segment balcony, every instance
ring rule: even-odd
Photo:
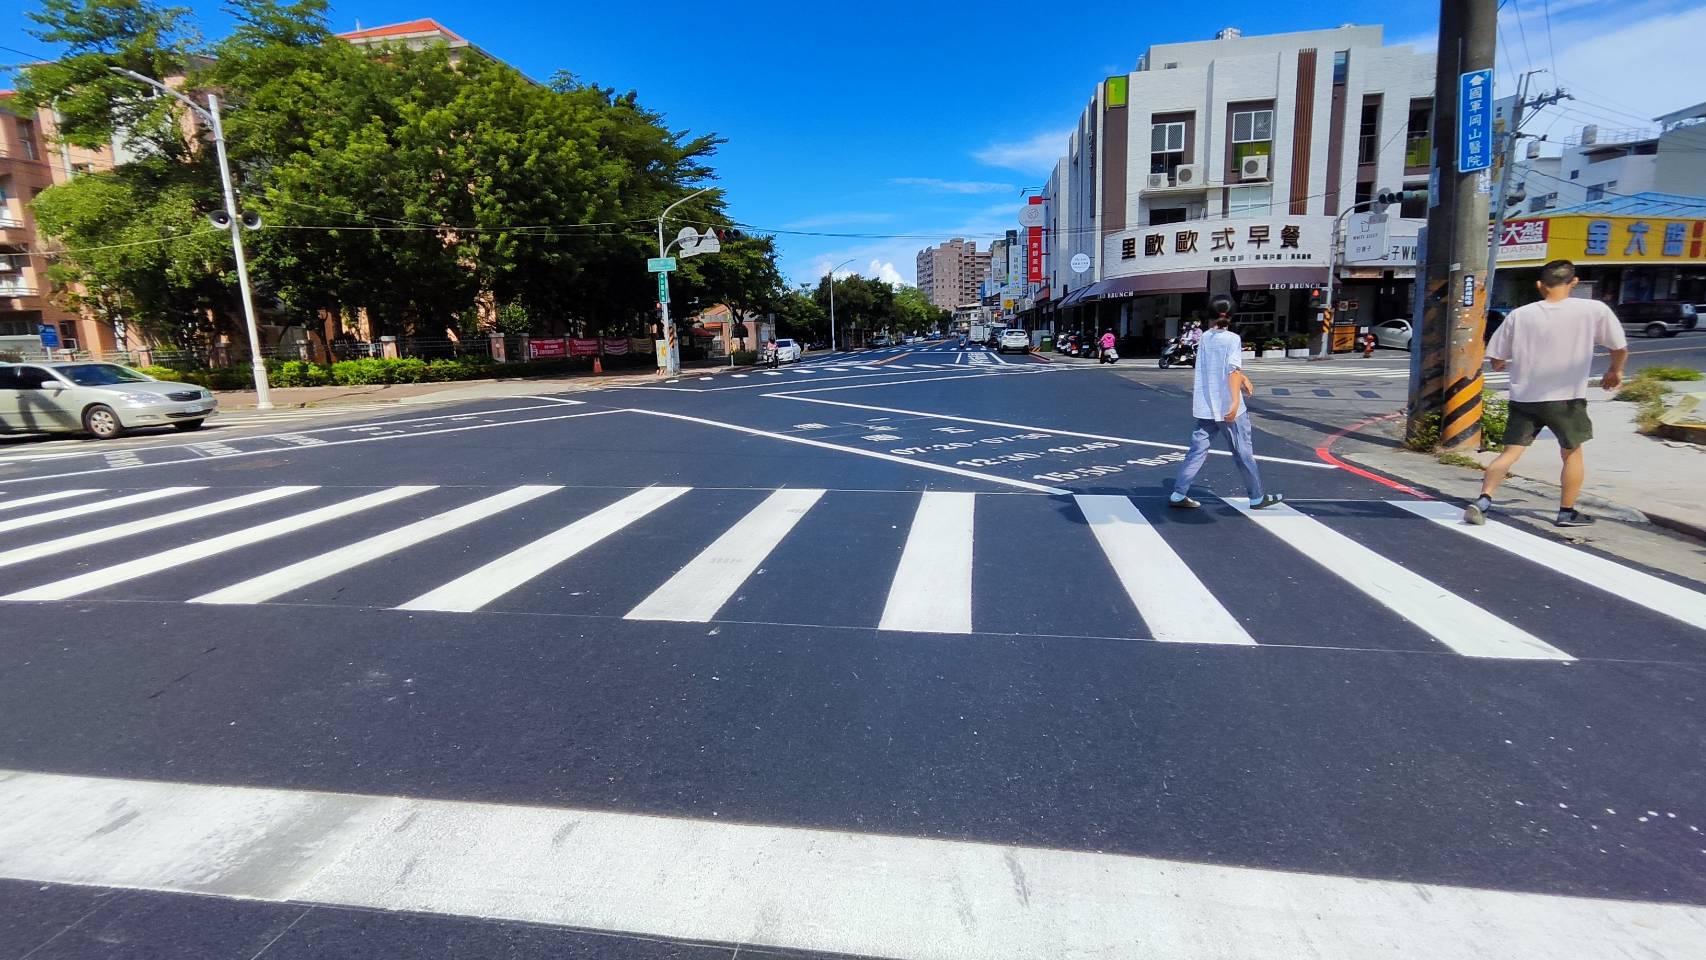
[[[27,245],[30,241],[25,225],[21,219],[5,214],[0,214],[0,246],[20,246]]]
[[[23,298],[35,298],[39,292],[35,287],[19,283],[0,283],[0,301]]]

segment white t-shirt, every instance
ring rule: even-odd
[[[1511,400],[1528,403],[1585,398],[1595,344],[1614,350],[1626,348],[1626,340],[1620,323],[1611,308],[1600,301],[1574,297],[1554,302],[1540,301],[1513,310],[1488,342],[1486,356],[1509,361]]]
[[[1242,339],[1230,330],[1212,329],[1203,334],[1198,349],[1194,373],[1193,404],[1193,417],[1199,419],[1223,420],[1230,407],[1231,399],[1227,381],[1230,371],[1241,367]]]

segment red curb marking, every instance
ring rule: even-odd
[[[1368,419],[1342,429],[1332,434],[1320,445],[1315,448],[1314,452],[1322,461],[1349,472],[1387,487],[1424,500],[1433,500],[1431,496],[1421,491],[1343,461],[1331,452],[1332,445],[1341,438],[1372,424],[1393,419],[1404,414],[1393,413]]]

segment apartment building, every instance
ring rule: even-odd
[[[1654,118],[1655,127],[1618,129],[1587,124],[1564,138],[1559,156],[1539,156],[1541,144],[1530,141],[1535,155],[1519,163],[1513,171],[1513,192],[1521,199],[1510,207],[1513,213],[1535,214],[1650,193],[1706,198],[1706,106],[1704,102]]]
[[[110,149],[88,150],[59,143],[52,110],[29,111],[15,106],[12,91],[0,91],[0,351],[41,350],[41,327],[50,326],[64,350],[113,351],[123,334],[108,324],[63,309],[53,301],[54,288],[47,274],[49,249],[40,236],[30,204],[40,192],[80,174],[110,168],[113,161]]]
[[[989,250],[978,251],[976,242],[957,238],[919,252],[916,257],[916,271],[917,285],[938,308],[954,311],[962,305],[977,305],[980,301],[980,286],[989,278],[991,269],[991,254]]]
[[[1211,40],[1151,46],[1133,71],[1103,79],[1080,116],[1044,191],[1048,226],[1044,313],[1058,326],[1111,329],[1156,347],[1220,293],[1235,297],[1242,327],[1253,334],[1306,331],[1308,291],[1325,284],[1334,255],[1333,233],[1337,216],[1384,188],[1415,190],[1418,198],[1387,212],[1390,247],[1386,260],[1340,271],[1347,284],[1341,316],[1364,324],[1408,314],[1415,266],[1414,237],[1425,220],[1432,123],[1433,52],[1384,45],[1381,26],[1350,26],[1247,38],[1230,27]]]

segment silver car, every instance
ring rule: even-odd
[[[184,431],[199,429],[217,407],[217,401],[207,389],[189,384],[158,380],[119,364],[96,362],[0,364],[0,431],[11,433],[32,432],[86,432],[99,439],[113,439],[129,428],[170,425]]]

